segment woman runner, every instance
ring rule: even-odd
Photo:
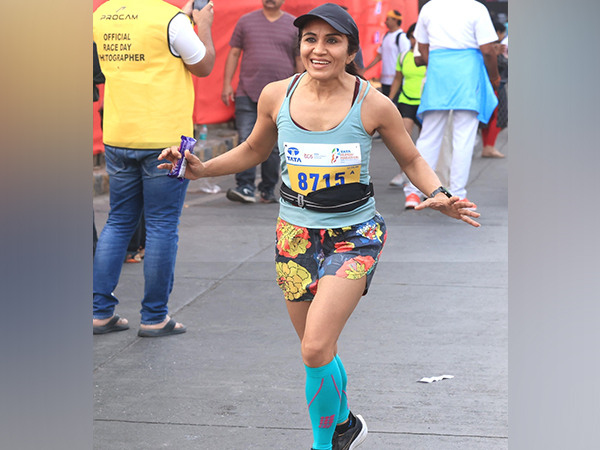
[[[279,145],[283,181],[277,225],[276,266],[279,287],[283,290],[290,318],[301,342],[301,352],[306,371],[306,396],[313,433],[313,450],[352,450],[366,439],[367,427],[363,418],[350,412],[347,406],[345,369],[337,352],[337,341],[347,321],[371,282],[386,235],[385,221],[376,210],[368,171],[372,135],[377,131],[409,179],[423,192],[431,193],[430,198],[417,206],[416,210],[431,208],[476,227],[479,213],[471,210],[472,202],[460,202],[440,185],[439,179],[418,152],[404,126],[397,108],[389,99],[358,77],[353,60],[359,47],[358,29],[352,17],[339,6],[327,3],[297,18],[294,23],[299,29],[300,52],[306,71],[289,79],[271,83],[264,88],[258,103],[258,119],[251,134],[246,141],[228,152],[204,163],[186,150],[184,156],[187,161],[186,178],[193,179],[237,173],[259,164],[268,157],[276,141]],[[182,157],[176,146],[163,151],[159,159],[167,160],[159,168],[168,169]]]

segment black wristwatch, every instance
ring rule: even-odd
[[[432,198],[436,195],[441,192],[449,198],[453,197],[452,196],[452,195],[445,187],[441,186],[440,186],[429,195],[430,198]]]

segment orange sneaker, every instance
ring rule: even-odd
[[[405,205],[405,209],[414,209],[414,207],[420,204],[421,200],[419,196],[415,193],[410,193],[406,198]]]

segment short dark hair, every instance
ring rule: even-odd
[[[416,26],[416,23],[413,23],[408,29],[406,33],[406,34],[409,39],[413,37]]]
[[[355,54],[359,51],[360,47],[359,43],[352,35],[347,35],[348,39],[348,54]],[[346,72],[364,79],[359,73],[358,66],[354,59],[351,63],[346,65]]]
[[[398,10],[393,10],[394,13],[399,16],[403,16],[402,15]],[[399,20],[396,20],[399,27],[401,25],[402,21],[403,20],[398,19]]]
[[[506,31],[506,26],[500,22],[496,20],[492,20],[494,28],[497,33],[502,33]]]

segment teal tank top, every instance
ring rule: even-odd
[[[335,128],[325,131],[309,131],[301,128],[293,122],[289,112],[290,99],[304,74],[294,84],[295,77],[290,83],[290,88],[277,115],[278,143],[281,165],[282,182],[295,191],[305,195],[315,190],[340,184],[358,182],[368,185],[370,181],[369,164],[373,138],[364,129],[361,118],[361,106],[370,88],[370,84],[360,78],[359,95],[346,116]],[[372,196],[365,204],[352,211],[336,213],[313,211],[298,207],[280,198],[280,218],[296,226],[321,229],[340,228],[366,222],[376,215],[375,200]],[[361,97],[360,93],[366,83],[366,91]]]

